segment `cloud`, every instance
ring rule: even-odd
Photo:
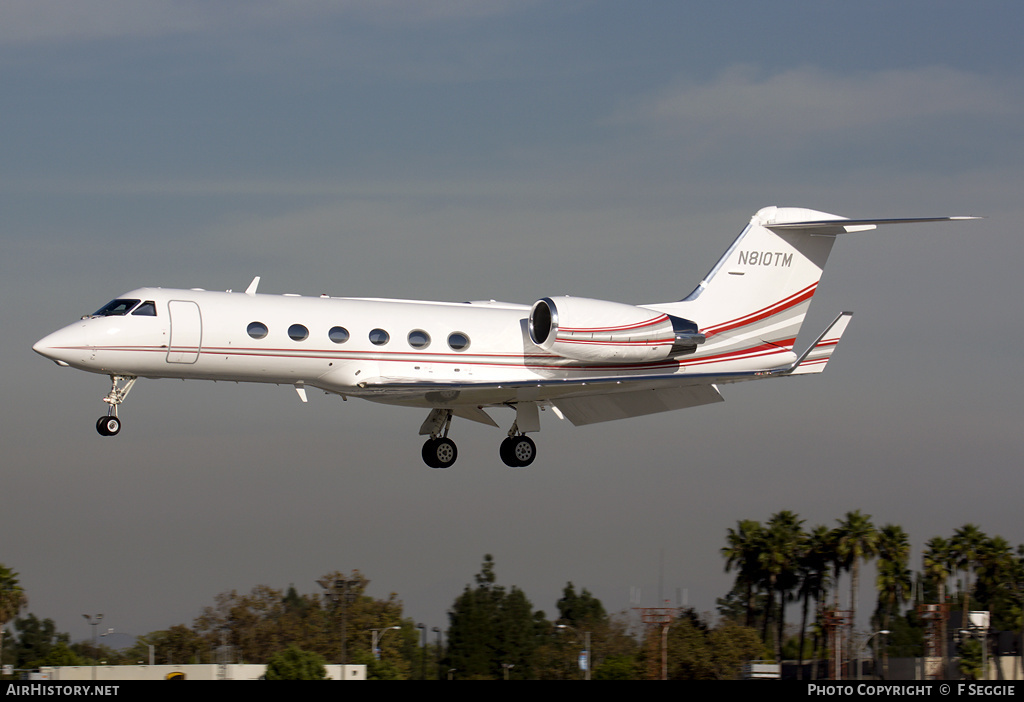
[[[233,32],[261,27],[278,28],[288,25],[319,25],[326,21],[345,19],[367,24],[399,26],[481,19],[521,11],[535,3],[506,0],[435,0],[419,2],[404,0],[308,0],[286,3],[258,0],[250,2],[204,2],[200,0],[169,2],[158,0],[8,0],[4,4],[3,22],[0,26],[0,44],[27,44],[60,41],[90,41],[117,38],[143,38],[180,33]]]
[[[813,67],[801,67],[765,76],[751,66],[732,67],[707,84],[678,83],[617,110],[608,120],[611,124],[656,127],[673,133],[700,130],[733,136],[742,135],[750,139],[826,136],[879,128],[908,127],[950,117],[1019,115],[1022,107],[1018,86],[1008,88],[997,78],[944,67],[932,67],[840,74]]]

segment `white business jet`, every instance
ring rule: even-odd
[[[720,402],[719,384],[822,372],[852,316],[845,311],[801,354],[793,348],[837,233],[873,229],[880,224],[976,219],[972,217],[853,220],[802,208],[767,207],[759,211],[698,286],[681,301],[638,305],[575,297],[543,297],[530,306],[492,301],[455,303],[383,299],[257,294],[258,276],[244,292],[141,288],[127,293],[34,344],[34,350],[61,365],[111,376],[107,414],[95,422],[101,436],[114,436],[122,429],[118,409],[138,378],[181,378],[293,385],[304,403],[308,386],[334,394],[430,410],[418,433],[429,436],[422,449],[422,458],[431,468],[449,468],[457,458],[457,446],[448,436],[453,416],[498,427],[487,409],[508,406],[516,415],[499,450],[500,458],[509,466],[529,466],[536,457],[536,444],[526,434],[540,430],[539,410],[548,408],[577,426]]]

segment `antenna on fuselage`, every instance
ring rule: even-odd
[[[245,295],[246,294],[251,296],[256,294],[256,291],[260,281],[260,276],[256,276],[252,281],[245,291]]]

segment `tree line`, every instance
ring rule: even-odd
[[[639,679],[660,677],[660,632],[638,631],[627,613],[610,615],[598,598],[568,582],[556,604],[557,616],[549,620],[518,587],[499,584],[493,557],[486,555],[477,574],[450,605],[447,629],[425,627],[404,615],[397,594],[378,599],[365,594],[370,581],[358,571],[329,573],[318,580],[321,590],[303,595],[293,585],[284,591],[260,584],[247,593],[231,591],[218,594],[190,625],[180,624],[139,637],[134,645],[121,651],[88,642],[71,643],[69,634],[58,632],[52,620],[16,615],[27,602],[13,572],[0,589],[5,604],[1,625],[14,621],[0,659],[23,670],[49,665],[132,664],[148,661],[152,646],[156,664],[217,662],[268,663],[268,676],[311,676],[326,663],[365,664],[370,679]],[[671,677],[736,678],[744,661],[764,653],[754,631],[733,623],[716,628],[691,609],[680,613],[666,642],[672,652]]]
[[[851,511],[833,527],[806,528],[797,514],[782,510],[767,521],[741,520],[727,532],[722,554],[727,572],[735,572],[734,588],[718,601],[718,621],[689,609],[669,609],[656,626],[641,626],[630,613],[610,614],[592,593],[567,582],[552,620],[535,608],[521,588],[499,584],[493,557],[485,555],[479,572],[454,600],[448,612],[448,626],[427,628],[406,616],[396,592],[379,599],[365,594],[370,581],[359,571],[328,573],[317,581],[321,589],[308,593],[259,585],[248,592],[228,591],[216,596],[189,625],[180,624],[139,637],[134,646],[119,651],[85,642],[74,643],[49,620],[20,614],[28,602],[14,572],[0,563],[0,629],[13,625],[0,640],[0,661],[22,669],[48,665],[131,664],[148,661],[152,647],[156,663],[270,663],[282,675],[305,674],[324,663],[366,664],[370,679],[725,679],[739,677],[744,661],[766,658],[829,661],[835,648],[850,651],[850,626],[829,627],[828,621],[855,622],[862,564],[876,560],[874,630],[890,630],[882,651],[901,656],[923,655],[924,627],[913,605],[937,602],[955,610],[990,609],[993,629],[1021,631],[1024,584],[1024,547],[1013,548],[1002,537],[989,537],[969,523],[948,538],[935,537],[926,543],[920,572],[911,571],[909,537],[899,525],[874,526],[869,515]],[[848,580],[849,593],[845,610],[840,605],[841,577]],[[941,653],[971,660],[968,642],[958,651]],[[841,669],[812,669],[816,676],[843,674]],[[787,605],[798,609],[798,615],[788,614]]]
[[[805,530],[804,521],[791,511],[776,512],[764,525],[754,520],[741,520],[727,532],[726,545],[721,550],[727,572],[736,573],[733,590],[718,602],[720,615],[743,620],[747,626],[757,628],[763,641],[770,645],[774,659],[833,659],[832,649],[850,650],[861,642],[851,639],[856,619],[861,566],[874,559],[876,604],[871,620],[872,631],[888,631],[882,655],[924,656],[925,624],[915,606],[919,604],[939,605],[944,613],[942,621],[966,622],[970,610],[991,611],[990,630],[1022,633],[1022,603],[1024,599],[1024,544],[1014,549],[1002,536],[987,537],[976,524],[964,524],[948,538],[936,536],[926,542],[919,571],[911,570],[909,535],[897,524],[874,525],[869,517],[858,510],[847,513],[833,528],[819,525]],[[797,635],[787,638],[787,602],[799,606]],[[938,654],[947,659],[953,654],[945,648],[947,633],[945,627],[937,637]],[[844,608],[840,603],[841,578],[848,580],[849,594]],[[981,647],[965,638],[960,644],[961,654]]]

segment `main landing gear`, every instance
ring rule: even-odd
[[[435,409],[430,414],[421,428],[421,433],[429,433],[430,438],[423,445],[421,455],[427,466],[434,468],[448,468],[454,463],[458,455],[457,448],[454,442],[447,437],[452,417],[452,411]]]
[[[428,433],[429,437],[423,445],[421,453],[424,463],[433,468],[447,468],[454,464],[458,456],[457,445],[447,437],[453,415],[451,411],[435,409],[430,414],[421,429],[421,433]],[[536,457],[536,445],[533,440],[519,431],[517,423],[513,423],[508,435],[500,444],[499,455],[504,464],[511,467],[525,467],[531,465]]]
[[[107,415],[99,418],[96,422],[96,430],[102,436],[115,436],[120,432],[122,424],[117,414],[117,409],[127,396],[137,379],[135,376],[127,376],[111,375],[112,388],[109,394],[102,399],[110,406]],[[124,381],[124,387],[119,385]]]
[[[503,440],[499,448],[499,454],[503,462],[510,467],[525,467],[531,465],[536,456],[536,446],[534,441],[524,434],[518,434],[517,424],[513,424],[508,437]]]

